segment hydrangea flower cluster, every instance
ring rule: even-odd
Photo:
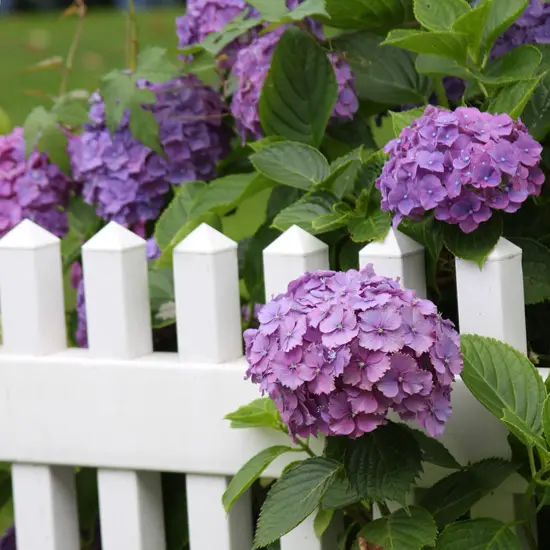
[[[150,85],[144,84],[155,92],[157,99],[156,104],[145,106],[155,115],[160,127],[160,141],[166,154],[165,159],[145,146],[130,133],[127,115],[118,130],[111,135],[106,126],[103,100],[96,92],[91,99],[90,120],[79,139],[71,140],[70,149],[74,177],[82,184],[83,197],[89,203],[95,205],[98,215],[107,220],[112,220],[129,227],[157,218],[160,213],[171,184],[178,185],[185,181],[208,180],[214,177],[216,165],[228,149],[229,136],[222,125],[223,103],[218,93],[204,85],[194,76],[187,76],[161,84]]]
[[[257,16],[258,12],[242,0],[188,0],[185,15],[176,18],[176,27],[180,48],[202,42],[209,34],[220,32],[227,23],[243,12],[248,8],[250,16]],[[252,29],[248,33],[240,37],[223,50],[223,59],[219,59],[221,68],[229,69],[233,66],[239,49],[249,43],[251,37],[256,36],[257,32]]]
[[[78,346],[84,348],[88,346],[87,331],[87,324],[85,298],[83,274],[82,265],[78,262],[74,262],[71,267],[71,285],[77,292],[76,303],[77,321],[77,325],[75,333],[75,339]],[[161,251],[153,237],[147,240],[147,245],[146,252],[148,260],[153,260],[159,258]]]
[[[0,540],[0,550],[17,550],[16,541],[15,528],[12,524],[6,531]]]
[[[463,364],[459,346],[459,337],[451,322],[441,318],[432,302],[417,298],[414,291],[402,289],[397,281],[376,275],[370,264],[365,270],[343,272],[323,271],[306,274],[290,284],[286,293],[276,297],[259,312],[260,329],[250,329],[244,332],[246,355],[249,365],[246,375],[273,399],[292,435],[306,437],[321,432],[330,436],[344,435],[355,438],[372,431],[385,423],[390,409],[396,411],[403,420],[416,420],[433,437],[441,436],[451,411],[451,383],[461,371]]]
[[[0,136],[0,237],[4,235],[23,219],[30,219],[59,237],[64,237],[68,229],[68,222],[66,208],[70,195],[71,181],[57,166],[49,161],[47,155],[34,151],[27,160],[25,156],[25,142],[22,128],[17,127],[10,134]]]
[[[494,58],[502,55],[522,44],[546,44],[550,43],[550,4],[540,0],[530,0],[529,4],[524,12],[504,34],[498,38],[491,53]]]
[[[274,50],[286,27],[282,26],[255,39],[247,46],[240,49],[232,71],[237,80],[237,87],[232,98],[231,111],[236,121],[237,128],[244,140],[249,132],[254,139],[262,138],[262,134],[259,116],[259,100],[264,81],[267,76]],[[338,97],[331,116],[350,120],[358,109],[358,100],[354,85],[354,76],[348,63],[336,54],[329,54],[329,58],[335,71],[338,87]],[[320,30],[312,23],[313,29],[316,34],[320,34]]]
[[[532,138],[521,121],[514,122],[507,114],[495,115],[481,112],[477,109],[461,107],[454,112],[428,105],[422,117],[403,129],[398,139],[389,142],[384,151],[390,155],[376,184],[382,195],[382,210],[394,212],[394,226],[398,225],[403,217],[419,218],[432,209],[436,219],[458,225],[463,232],[469,233],[491,217],[494,210],[510,213],[516,212],[529,195],[539,195],[545,177],[540,167],[542,146]]]

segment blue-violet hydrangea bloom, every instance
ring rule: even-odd
[[[47,156],[37,151],[32,152],[29,158],[25,158],[25,141],[22,128],[16,127],[10,134],[0,136],[0,237],[4,235],[23,219],[30,219],[59,237],[64,237],[68,229],[68,221],[66,208],[70,197],[71,181],[57,166],[49,161]]]
[[[539,195],[545,178],[540,166],[542,146],[532,138],[521,121],[514,121],[506,114],[495,115],[481,112],[475,108],[462,107],[453,112],[428,105],[423,115],[403,130],[398,138],[389,142],[384,151],[390,155],[376,184],[382,195],[382,210],[394,212],[394,227],[405,217],[420,218],[428,211],[434,211],[435,219],[458,225],[463,232],[470,233],[491,217],[494,210],[510,213],[516,212],[529,195]]]
[[[228,135],[222,123],[222,117],[224,108],[220,95],[193,76],[188,76],[160,84],[146,86],[156,93],[157,103],[143,107],[152,111],[159,124],[159,137],[167,158],[154,152],[140,142],[131,134],[128,123],[129,117],[125,116],[119,129],[111,134],[106,126],[103,100],[96,92],[91,99],[90,123],[86,125],[83,134],[69,143],[74,176],[82,186],[82,193],[86,202],[95,206],[98,215],[107,220],[113,220],[129,228],[157,218],[163,207],[171,184],[179,185],[186,181],[209,180],[215,176],[216,164],[228,150]]]
[[[247,376],[273,399],[291,434],[302,437],[323,433],[330,436],[358,437],[384,424],[391,409],[397,412],[403,420],[415,420],[433,437],[439,437],[451,412],[451,385],[463,366],[459,345],[459,336],[451,322],[441,318],[432,302],[417,298],[414,291],[402,289],[396,280],[377,276],[370,265],[362,271],[351,270],[347,272],[322,271],[306,274],[290,284],[286,293],[277,296],[259,312],[260,328],[245,330],[244,337],[248,365]]]

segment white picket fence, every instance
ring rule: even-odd
[[[73,466],[97,466],[103,549],[108,550],[165,550],[159,471],[186,472],[191,550],[250,550],[253,530],[250,498],[243,498],[227,517],[220,501],[230,476],[258,451],[285,440],[265,430],[232,430],[223,415],[258,397],[258,389],[243,378],[246,368],[241,341],[237,244],[205,224],[199,227],[174,250],[178,353],[153,353],[149,307],[145,241],[112,222],[82,247],[90,349],[67,349],[59,240],[30,221],[24,221],[0,241],[0,280],[3,344],[0,350],[0,461],[13,462],[12,471],[18,550],[78,550],[79,542]],[[457,260],[458,295],[461,331],[496,337],[526,351],[521,249],[502,239],[482,270],[470,262]],[[454,413],[443,440],[462,463],[487,457],[509,455],[504,429],[471,396],[459,380],[453,395]],[[287,283],[304,272],[328,268],[328,246],[297,227],[292,227],[263,252],[267,297],[285,290]],[[425,296],[424,248],[393,229],[384,242],[367,245],[360,254],[361,266],[372,262],[378,274],[402,278],[404,285]],[[523,489],[516,479],[499,492],[478,505],[472,513],[510,520],[515,517],[514,492]],[[334,550],[332,541],[317,542],[310,519],[281,540],[282,550]],[[277,476],[285,462],[282,458],[266,471],[266,476]],[[428,477],[443,473],[433,470]]]

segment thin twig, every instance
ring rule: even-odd
[[[131,72],[135,71],[138,51],[138,37],[136,17],[135,6],[134,0],[128,0],[128,48],[129,53],[128,68]]]
[[[74,2],[77,12],[78,19],[73,39],[68,52],[63,69],[59,95],[62,96],[67,92],[68,79],[73,66],[74,60],[79,43],[81,39],[84,26],[84,22],[87,10],[84,0],[75,0]]]

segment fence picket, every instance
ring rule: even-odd
[[[2,354],[22,354],[40,356],[62,351],[66,348],[66,337],[60,245],[59,239],[29,220],[24,220],[0,241],[0,277],[3,344]],[[78,522],[74,484],[74,474],[72,468],[13,463],[12,468],[12,477],[18,546],[18,550],[79,550]]]
[[[424,258],[424,247],[398,230],[391,228],[388,234],[383,242],[373,242],[364,247],[360,252],[360,268],[372,263],[377,275],[395,278],[399,278],[403,287],[416,290],[418,297],[426,298],[426,280]]]
[[[206,550],[210,549],[223,550],[250,550],[252,546],[252,537],[253,531],[250,492],[246,493],[236,502],[229,515],[225,514],[222,503],[222,496],[227,486],[227,479],[220,476],[188,475],[186,479],[190,544],[190,550]]]
[[[481,269],[473,262],[456,259],[456,272],[460,330],[461,334],[476,334],[499,339],[513,346],[523,353],[527,353],[525,310],[522,265],[522,250],[502,237]],[[506,432],[496,419],[480,406],[471,395],[464,392],[460,404],[461,409],[467,409],[469,400],[471,406],[470,411],[475,411],[480,425],[486,428],[475,439],[476,452],[480,457],[501,456],[509,458],[511,453],[506,440]],[[508,490],[499,492],[497,497],[491,495],[477,504],[472,510],[472,517],[494,517],[503,521],[512,521],[516,519],[515,496],[513,492],[518,483],[508,485]],[[451,433],[456,425],[457,417],[451,420]]]
[[[152,353],[152,335],[149,306],[146,249],[145,241],[130,231],[112,221],[83,246],[84,285],[86,298],[88,337],[91,356],[99,358],[131,359]],[[102,546],[103,550],[119,550],[123,548],[130,550],[161,550],[165,547],[160,474],[149,472],[106,470],[99,469],[98,474]]]

